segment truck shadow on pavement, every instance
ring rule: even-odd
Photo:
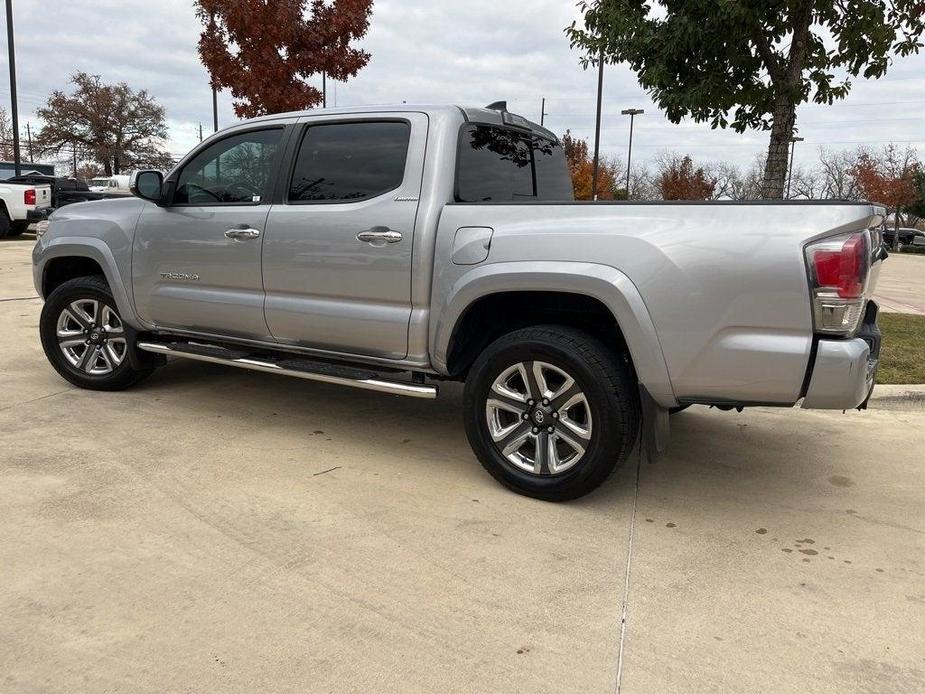
[[[197,417],[241,418],[241,425],[284,438],[293,438],[293,428],[305,427],[307,447],[312,434],[325,433],[325,441],[338,440],[350,446],[345,454],[370,459],[384,451],[421,460],[421,464],[481,474],[485,485],[497,484],[481,469],[469,447],[462,423],[462,384],[442,382],[438,400],[423,400],[237,370],[181,360],[172,362],[138,387],[151,399],[195,412]],[[824,475],[831,452],[818,430],[799,422],[810,414],[804,411],[768,408],[735,413],[695,407],[672,417],[669,450],[653,464],[640,459],[635,449],[622,469],[597,492],[570,504],[591,507],[631,502],[638,466],[641,494],[675,494],[706,503],[748,503],[749,498],[796,508],[817,504],[820,490],[828,494],[847,482],[829,483]]]

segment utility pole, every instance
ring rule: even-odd
[[[203,123],[199,122],[199,142],[202,142],[203,138],[203,131],[202,124]]]
[[[12,1],[6,0],[6,10],[10,81],[11,109],[13,136],[14,162],[14,175],[19,176],[21,172],[21,161],[19,145],[19,136],[18,113],[16,80],[15,57]]]
[[[27,135],[29,158],[30,162],[34,162],[33,148],[32,144],[31,127],[30,123],[27,121],[26,127],[27,131]]]
[[[544,121],[545,115],[549,115],[545,111],[545,97],[543,97],[541,103],[540,125],[542,126],[544,125]]]
[[[73,168],[73,175],[75,179],[77,176],[77,154],[76,143],[72,144]]]
[[[217,99],[217,90],[214,84],[212,86],[212,96],[213,118],[213,122],[214,132],[218,132],[218,122]]]
[[[627,200],[629,199],[630,193],[630,173],[633,133],[634,119],[636,115],[644,114],[644,109],[623,109],[620,114],[630,116],[629,146],[628,148],[627,169],[626,182]]]
[[[594,148],[592,175],[592,199],[597,201],[597,187],[599,164],[599,154],[602,100],[603,73],[604,67],[604,48],[602,44],[600,51],[599,58],[596,116]]]
[[[322,88],[323,104],[323,108],[326,108],[326,70],[322,70]]]
[[[785,199],[790,199],[790,195],[792,175],[793,161],[795,146],[795,142],[804,141],[803,137],[792,136],[790,140],[791,144],[790,158],[788,170],[787,187]]]

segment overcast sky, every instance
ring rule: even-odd
[[[538,121],[542,96],[547,98],[546,125],[560,134],[568,128],[580,136],[593,139],[596,72],[581,70],[578,54],[570,49],[563,28],[578,16],[573,2],[545,0],[469,0],[463,4],[431,0],[375,0],[370,30],[362,45],[373,55],[369,64],[350,83],[329,84],[329,106],[402,102],[484,104],[506,98],[510,110]],[[147,89],[166,108],[170,133],[169,150],[175,155],[183,154],[198,141],[198,124],[211,128],[211,96],[207,76],[195,50],[200,28],[189,0],[66,0],[14,0],[20,117],[37,125],[33,112],[53,89],[68,89],[68,76],[77,69],[102,76],[105,81],[125,81],[135,89]],[[913,144],[925,155],[925,55],[897,60],[885,78],[878,81],[857,80],[848,99],[831,107],[808,105],[798,111],[798,127],[806,141],[797,147],[796,164],[812,162],[820,145],[838,148],[892,141]],[[666,149],[692,154],[697,161],[725,159],[745,165],[767,147],[767,133],[752,132],[742,135],[691,122],[674,125],[667,121],[639,86],[633,73],[623,66],[608,66],[605,74],[602,152],[625,158],[628,130],[627,117],[618,115],[622,108],[641,107],[647,112],[636,120],[633,159],[646,161]],[[218,106],[221,127],[235,122],[230,96],[223,95]],[[3,50],[0,101],[10,106],[7,56]]]

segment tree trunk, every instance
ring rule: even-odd
[[[776,98],[771,134],[762,187],[762,198],[767,199],[783,199],[788,172],[789,150],[794,128],[795,114],[795,104],[788,96],[788,89],[781,89]]]
[[[104,176],[109,177],[113,175],[113,171],[111,163],[109,159],[104,161]]]
[[[894,229],[893,250],[898,252],[900,245],[899,230],[900,226],[899,215],[899,210],[898,206],[894,212]]]

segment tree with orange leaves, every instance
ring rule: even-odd
[[[861,152],[850,173],[862,195],[870,201],[884,205],[894,216],[894,229],[900,228],[900,215],[903,209],[916,204],[919,198],[916,182],[916,176],[921,169],[913,148],[898,149],[893,143],[883,148],[878,156],[869,152]],[[900,234],[896,233],[894,237],[894,248],[898,246]]]
[[[592,192],[593,168],[593,160],[589,153],[589,148],[586,140],[574,137],[568,129],[561,139],[572,181],[575,200],[591,200],[595,198]],[[619,161],[607,158],[600,158],[597,185],[597,200],[612,200],[619,196],[626,197],[625,191],[617,189],[617,181],[622,177],[620,173],[621,165]]]
[[[365,51],[351,47],[350,43],[366,34],[372,9],[372,0],[233,0],[196,0],[196,13],[204,26],[199,43],[199,54],[210,74],[213,87],[230,89],[235,99],[234,110],[239,117],[246,118],[272,113],[310,108],[322,101],[322,92],[305,80],[322,72],[333,79],[344,80],[354,75],[369,62],[370,55]]]
[[[704,169],[699,167],[695,169],[691,157],[686,155],[682,157],[675,154],[661,157],[659,162],[659,189],[664,200],[703,200],[710,199],[714,193],[716,182],[705,173]]]

